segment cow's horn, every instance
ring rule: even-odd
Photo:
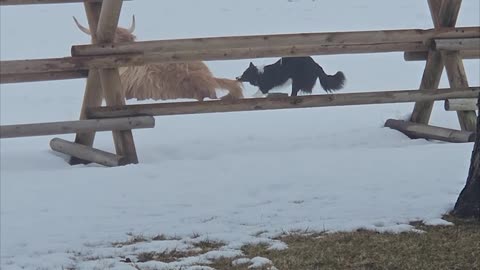
[[[89,35],[91,35],[91,33],[89,29],[81,25],[75,17],[74,15],[73,18],[78,28],[83,32]]]
[[[135,15],[133,15],[132,18],[132,23],[130,27],[127,31],[131,34],[134,32],[135,28]]]

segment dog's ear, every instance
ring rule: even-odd
[[[253,63],[251,61],[249,67],[255,67]]]

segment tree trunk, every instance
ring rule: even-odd
[[[471,159],[471,163],[467,180],[466,184],[464,188],[460,194],[458,198],[452,214],[457,217],[462,218],[475,218],[480,219],[480,113],[477,118],[476,137]],[[480,104],[480,95],[478,99],[478,104]]]

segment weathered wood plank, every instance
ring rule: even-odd
[[[441,53],[432,51],[428,53],[427,59],[421,82],[419,89],[423,91],[428,91],[428,89],[435,89],[439,86],[444,65]],[[428,124],[433,108],[434,102],[430,100],[425,101],[420,101],[415,103],[413,112],[411,116],[410,121],[417,123]]]
[[[435,28],[442,28],[440,27],[445,26],[447,25],[441,21],[443,20],[440,19],[442,16],[440,12],[441,7],[442,3],[445,0],[427,0],[430,12],[430,13],[434,27]],[[447,15],[456,15],[453,13],[449,14]],[[445,11],[446,10],[442,11],[445,12]],[[446,0],[448,1],[450,0]]]
[[[388,119],[385,124],[385,126],[399,131],[403,133],[409,137],[413,139],[423,138],[429,140],[438,140],[447,142],[458,143],[466,143],[475,141],[475,133],[473,132],[456,130],[428,125],[411,122],[407,121],[392,119]]]
[[[50,141],[50,146],[52,150],[74,157],[80,160],[97,163],[105,166],[110,167],[120,166],[128,164],[127,158],[120,156],[104,151],[80,144],[71,142],[59,138],[55,138]]]
[[[141,65],[158,62],[177,62],[201,60],[223,60],[283,56],[326,54],[357,53],[379,51],[384,52],[393,51],[416,50],[426,51],[426,47],[420,43],[426,38],[430,36],[434,37],[449,36],[457,38],[462,37],[480,37],[480,27],[469,27],[465,28],[449,29],[439,31],[428,32],[431,30],[420,31],[420,33],[431,33],[426,36],[419,34],[421,40],[411,41],[400,39],[396,40],[401,44],[372,44],[367,35],[367,44],[340,45],[312,44],[300,44],[284,46],[280,44],[273,46],[267,46],[234,48],[224,45],[223,49],[219,47],[202,50],[194,46],[189,50],[180,50],[174,49],[160,53],[142,54],[144,53],[95,56],[69,57],[61,58],[26,60],[0,61],[0,68],[1,75],[8,74],[49,72],[62,71],[70,71],[87,70],[93,68],[108,68],[132,65]],[[328,38],[327,34],[324,38]]]
[[[87,107],[97,107],[102,104],[103,94],[103,90],[101,86],[99,74],[97,69],[91,69],[87,79],[80,115],[80,120],[87,119],[86,114]],[[88,21],[91,37],[91,42],[96,43],[97,41],[96,32],[102,4],[100,3],[93,3],[85,2],[84,7]],[[75,143],[91,147],[93,146],[96,132],[91,131],[89,132],[80,132],[75,135]],[[88,164],[90,160],[82,160],[75,156],[72,156],[69,161],[69,165],[84,164]]]
[[[119,19],[123,2],[122,0],[104,0],[103,2],[96,32],[98,43],[109,43],[113,42]]]
[[[423,61],[427,59],[428,55],[428,51],[418,52],[411,51],[409,52],[405,52],[404,55],[404,60],[407,61]],[[480,57],[480,50],[462,50],[464,51],[460,51],[460,56],[461,54],[462,59],[479,59]]]
[[[390,43],[396,44],[415,43],[424,43],[428,40],[435,38],[469,38],[480,37],[480,27],[461,27],[463,28],[437,29],[408,29],[340,32],[310,33],[266,35],[238,36],[182,39],[147,41],[141,41],[118,44],[108,44],[76,45],[71,48],[72,56],[83,56],[132,53],[163,53],[183,51],[207,51],[231,49],[246,49],[288,47],[297,46],[323,46],[372,45],[395,46]],[[348,52],[348,46],[345,50]],[[367,46],[364,50],[368,50]]]
[[[459,6],[457,7],[461,1],[453,0],[428,0],[430,12],[435,29],[439,30],[448,28],[445,27],[454,27],[459,13]],[[444,66],[442,54],[435,51],[429,51],[421,83],[419,89],[421,90],[434,89],[438,88]],[[433,109],[434,101],[427,101],[425,102],[416,102],[414,108],[410,121],[423,124],[428,124]]]
[[[196,102],[182,102],[132,105],[114,106],[91,108],[87,111],[88,118],[99,118],[120,117],[140,115],[150,115],[154,116],[188,114],[209,113],[226,112],[247,111],[301,108],[355,105],[378,104],[410,102],[430,100],[444,100],[450,98],[471,98],[480,95],[480,87],[471,87],[466,89],[441,89],[428,91],[410,90],[354,93],[302,96],[292,97],[276,96],[264,98],[253,98],[234,100],[219,100]]]
[[[0,0],[0,6],[15,5],[23,5],[44,4],[61,4],[76,3],[80,3],[84,2],[89,3],[100,3],[103,1],[101,0]],[[133,1],[131,0],[123,0],[126,1]]]
[[[472,111],[479,110],[476,97],[471,99],[449,99],[445,101],[445,110],[450,111]]]
[[[438,12],[439,16],[438,18],[438,22],[435,26],[435,28],[448,27],[454,27],[456,24],[461,6],[462,2],[462,0],[438,0],[436,1],[441,3],[440,4]]]
[[[113,42],[123,2],[120,0],[104,0],[102,6],[97,28],[97,43],[109,43]],[[99,69],[100,80],[107,106],[124,105],[126,101],[122,95],[122,87],[118,68],[107,68],[105,69]],[[126,157],[129,163],[138,163],[138,159],[132,133],[131,129],[122,131],[113,131],[113,137],[117,155]]]
[[[88,77],[88,70],[81,70],[77,71],[53,72],[34,73],[20,74],[0,74],[0,84],[20,83],[29,82],[47,81],[76,79]]]
[[[440,50],[457,51],[468,50],[480,52],[480,38],[468,38],[466,39],[434,39],[432,45],[434,50]]]
[[[469,86],[464,67],[463,62],[458,52],[452,52],[442,52],[442,56],[445,60],[445,67],[450,85],[450,87],[455,88],[465,88]],[[476,127],[476,123],[477,117],[475,111],[457,111],[458,118],[460,123],[461,130],[471,131],[475,131]]]
[[[116,131],[154,127],[155,121],[153,117],[149,116],[140,116],[138,117],[117,118],[105,119],[92,119],[84,120],[66,121],[30,124],[8,125],[0,126],[0,138],[13,138],[20,137],[39,136],[61,134],[65,134],[90,131],[109,131],[116,130]]]

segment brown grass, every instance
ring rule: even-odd
[[[273,251],[267,250],[266,246],[246,246],[243,251],[250,258],[257,256],[269,258],[278,269],[287,270],[292,269],[400,269],[404,270],[413,269],[480,269],[480,221],[461,221],[455,220],[456,226],[426,226],[420,224],[416,227],[423,230],[427,233],[416,233],[382,234],[369,231],[360,231],[347,233],[323,234],[311,236],[289,235],[281,238],[290,248],[280,251]]]
[[[417,228],[426,232],[424,233],[403,233],[397,234],[383,233],[361,230],[354,232],[329,234],[321,233],[306,236],[301,234],[290,233],[278,238],[288,244],[288,249],[279,251],[273,250],[268,250],[268,245],[264,244],[243,246],[242,250],[245,256],[241,257],[253,258],[259,256],[270,259],[276,268],[282,270],[292,270],[303,269],[307,270],[324,269],[354,269],[358,270],[395,269],[409,270],[414,269],[436,270],[449,269],[480,269],[480,221],[464,221],[447,218],[456,224],[452,226],[426,226],[420,223],[411,223]],[[203,241],[194,245],[197,249],[185,252],[175,250],[163,253],[148,253],[142,254],[137,258],[141,261],[156,260],[170,262],[191,256],[197,256],[206,252],[219,249],[224,243],[212,241]],[[217,269],[249,270],[250,264],[233,266],[231,262],[237,258],[222,258],[207,266]],[[258,270],[267,270],[267,266]]]
[[[184,251],[185,250],[180,251],[175,249],[173,250],[169,250],[162,252],[146,252],[138,254],[137,258],[139,262],[155,261],[159,261],[167,263],[176,261],[185,258],[189,257],[196,256],[206,253],[212,250],[216,250],[225,245],[224,243],[215,241],[211,241],[205,240],[207,241],[201,241],[192,245],[196,248],[195,249]]]

